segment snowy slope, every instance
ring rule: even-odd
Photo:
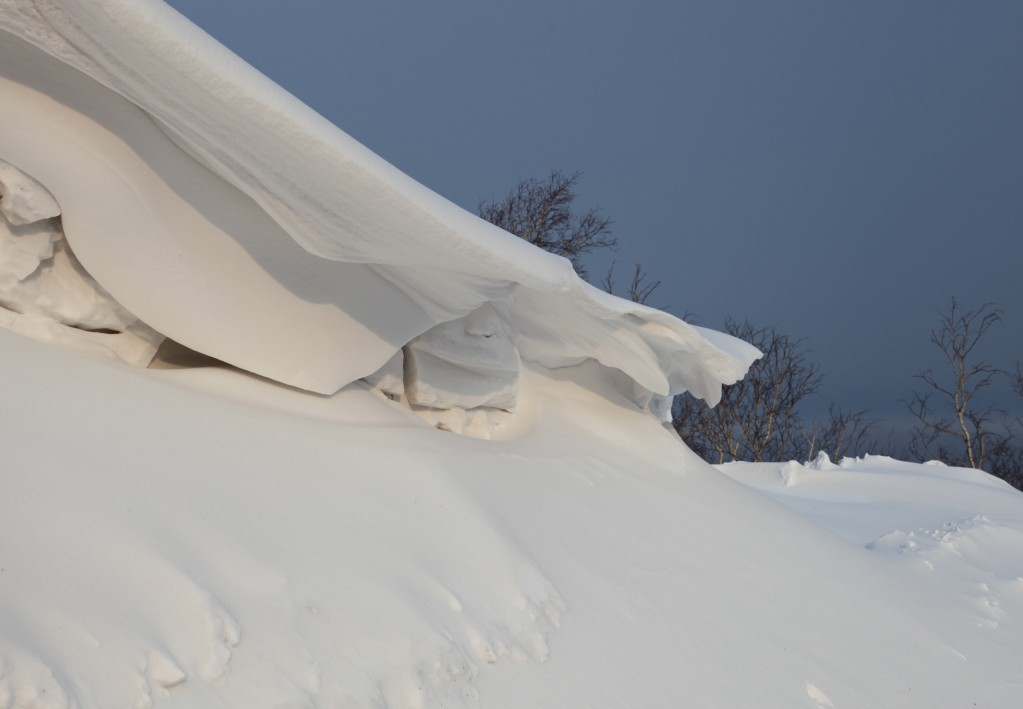
[[[317,707],[794,707],[1012,707],[1020,692],[1023,496],[974,472],[873,460],[840,466],[780,464],[725,467],[725,476],[699,461],[651,417],[618,398],[594,365],[549,372],[534,368],[525,379],[526,401],[504,441],[479,441],[432,429],[398,405],[356,384],[329,398],[305,394],[230,369],[134,370],[73,355],[0,331],[6,411],[4,496],[0,500],[0,653],[4,658],[0,706]]]
[[[711,399],[756,356],[750,347],[588,288],[560,261],[488,226],[402,175],[260,76],[163,4],[149,0],[0,0],[0,156],[39,181],[55,197],[65,238],[97,281],[146,325],[231,365],[144,370],[63,350],[0,329],[0,386],[5,394],[0,505],[0,708],[498,707],[1013,707],[1022,689],[1023,496],[978,472],[881,460],[711,467],[699,460],[646,409],[642,393],[691,390]],[[489,301],[505,321],[518,353],[495,362],[517,397],[487,442],[435,429],[405,405],[358,381],[399,352],[418,336]],[[11,244],[39,234],[6,226]]]

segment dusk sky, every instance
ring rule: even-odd
[[[1004,368],[1023,358],[1023,296],[1019,276],[1023,259],[1023,3],[1018,0],[785,0],[632,2],[529,0],[502,3],[447,0],[408,3],[324,0],[170,0],[174,6],[228,47],[374,151],[427,186],[473,212],[479,198],[501,198],[519,180],[556,170],[585,173],[578,192],[580,208],[599,207],[614,218],[622,280],[635,261],[664,284],[650,301],[677,314],[695,313],[699,324],[718,329],[728,314],[804,339],[828,373],[821,399],[884,417],[905,415],[898,400],[909,397],[915,372],[939,364],[928,334],[953,295],[969,308],[992,301],[1004,311],[1004,325],[991,333],[981,355]],[[605,261],[593,260],[590,272],[600,275]]]

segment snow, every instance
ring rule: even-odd
[[[516,404],[520,363],[512,331],[492,307],[486,304],[463,318],[438,325],[411,341],[405,349],[404,365],[406,382],[404,389],[411,404],[441,409],[490,407],[512,412]]]
[[[591,363],[554,371],[530,365],[522,373],[519,406],[498,440],[482,441],[436,430],[405,407],[357,383],[328,398],[293,390],[227,367],[140,371],[88,359],[0,331],[4,390],[11,415],[5,425],[5,494],[0,501],[0,651],[7,669],[0,686],[0,706],[156,706],[553,707],[798,706],[870,706],[1013,706],[1020,684],[1023,500],[1017,491],[973,471],[872,459],[842,463],[729,465],[720,472],[698,460],[652,417],[616,393],[606,371]]]
[[[170,9],[150,0],[0,1],[0,35],[0,154],[15,170],[2,173],[4,196],[51,194],[61,211],[28,209],[28,225],[6,220],[2,254],[14,253],[5,287],[18,288],[66,243],[117,304],[195,352],[163,358],[161,369],[132,367],[68,337],[111,338],[60,322],[59,314],[0,311],[0,384],[5,396],[0,506],[0,709],[148,707],[489,707],[1011,707],[1023,686],[1023,495],[981,472],[885,459],[706,465],[657,420],[667,392],[687,388],[713,401],[722,383],[740,377],[756,352],[736,340],[610,296],[577,280],[564,263],[482,224],[394,170],[261,77]]]
[[[623,372],[648,391],[661,396],[686,390],[715,403],[722,385],[739,379],[758,353],[741,343],[712,341],[696,329],[659,311],[611,297],[581,282],[567,260],[546,253],[459,208],[407,177],[293,98],[158,0],[68,0],[42,3],[0,0],[0,87],[10,99],[0,116],[0,155],[45,186],[61,206],[68,241],[87,270],[122,305],[160,333],[192,349],[293,386],[327,394],[380,369],[403,345],[435,326],[464,316],[492,302],[507,310],[522,358],[551,368],[592,357]]]
[[[60,212],[59,207],[49,192],[36,181],[8,163],[0,160],[0,212],[9,224],[17,226],[33,223],[58,216]]]
[[[113,300],[84,269],[70,250],[62,230],[59,207],[45,187],[9,163],[0,162],[0,326],[35,338],[93,354],[114,357],[138,366],[146,366],[153,357],[162,338]]]

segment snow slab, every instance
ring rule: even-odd
[[[0,156],[47,187],[61,207],[66,236],[83,265],[118,302],[160,333],[205,354],[291,385],[327,394],[380,369],[406,343],[436,325],[461,317],[489,302],[500,302],[512,318],[522,358],[553,368],[595,357],[658,396],[687,390],[714,403],[722,385],[738,380],[758,354],[752,347],[720,336],[713,339],[672,316],[604,294],[579,280],[567,260],[548,254],[448,202],[391,166],[278,87],[159,0],[0,0]]]
[[[872,459],[824,469],[791,464],[725,467],[726,476],[699,460],[651,416],[617,394],[605,371],[593,363],[552,371],[528,366],[520,383],[520,404],[498,441],[481,441],[435,430],[393,401],[357,384],[324,398],[228,368],[141,370],[81,357],[0,330],[0,382],[6,397],[4,488],[0,512],[0,707],[374,707],[922,707],[1014,707],[1022,682],[1021,651],[1023,495],[976,473]],[[832,525],[812,504],[846,510]]]

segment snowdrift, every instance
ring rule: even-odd
[[[1023,496],[981,473],[886,460],[708,467],[651,414],[662,397],[685,388],[713,402],[758,354],[746,345],[597,291],[576,278],[567,263],[487,225],[404,176],[273,85],[165,5],[147,0],[0,0],[0,325],[0,384],[5,396],[0,505],[0,709],[384,707],[1010,707],[1022,688]],[[164,336],[192,349],[183,367],[141,368]],[[452,435],[444,429],[484,432],[491,440]]]
[[[1023,682],[1023,497],[1005,484],[974,472],[884,460],[723,466],[723,474],[698,460],[653,418],[619,395],[594,363],[553,371],[529,366],[521,383],[524,402],[504,440],[482,441],[435,430],[405,407],[358,383],[324,399],[225,368],[138,370],[80,357],[0,330],[1,382],[6,397],[4,489],[0,505],[0,707],[116,707],[615,707],[1012,707]]]
[[[640,388],[660,397],[686,390],[715,403],[722,385],[740,378],[757,352],[739,341],[705,337],[701,331],[663,313],[607,296],[578,279],[567,260],[546,254],[457,207],[412,180],[311,111],[158,0],[3,1],[0,8],[0,74],[0,157],[44,185],[60,206],[66,238],[85,268],[118,302],[153,329],[197,351],[272,379],[325,394],[377,371],[413,338],[440,324],[466,316],[489,303],[499,304],[516,336],[523,359],[556,368],[593,358],[628,375]]]

